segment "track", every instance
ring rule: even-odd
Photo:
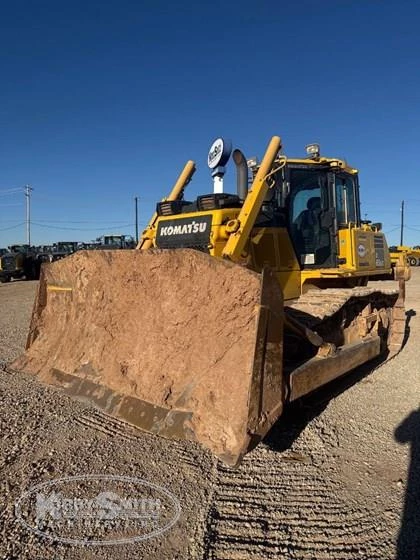
[[[133,444],[141,444],[144,438],[152,438],[156,437],[133,426],[117,418],[108,415],[99,410],[93,409],[89,409],[86,413],[76,418],[76,422],[89,429],[97,431],[104,434],[109,437],[133,442]],[[197,465],[195,459],[195,455],[191,447],[191,443],[181,440],[172,440],[171,445],[176,452],[178,460],[186,467],[196,469]]]
[[[210,476],[210,491],[207,499],[208,509],[202,513],[201,524],[204,528],[204,543],[203,560],[283,559],[292,560],[352,560],[357,556],[371,559],[385,557],[391,545],[385,522],[380,516],[372,516],[372,510],[363,507],[349,497],[345,497],[339,484],[334,482],[331,466],[339,448],[338,437],[334,429],[326,427],[317,419],[303,432],[288,418],[283,427],[277,425],[265,443],[246,456],[240,470],[234,471],[215,460]],[[96,410],[89,410],[77,419],[77,423],[113,438],[135,441],[148,436],[136,428]],[[177,453],[180,468],[198,469],[189,443],[173,441],[170,445]]]
[[[398,296],[398,289],[393,288],[379,289],[375,287],[357,287],[355,288],[331,288],[320,290],[311,290],[306,293],[286,306],[297,313],[303,314],[312,317],[311,322],[312,326],[332,315],[338,311],[351,300],[371,297],[375,294],[382,294],[386,296]]]
[[[338,289],[312,290],[303,295],[299,299],[286,303],[285,310],[287,315],[306,327],[315,331],[322,336],[325,341],[334,343],[338,347],[356,339],[361,340],[373,330],[384,337],[384,342],[388,349],[388,360],[396,355],[400,350],[403,343],[406,322],[404,303],[401,291],[394,288],[359,287],[351,289],[347,288]],[[368,322],[370,315],[375,315],[374,321]]]
[[[246,457],[239,472],[231,471],[219,464],[217,469],[212,503],[207,520],[205,560],[241,560],[245,558],[299,560],[317,559],[352,560],[356,557],[374,559],[384,558],[391,545],[384,520],[379,517],[372,516],[372,511],[345,499],[339,485],[332,483],[329,474],[324,473],[323,464],[327,450],[320,441],[308,439],[299,452],[288,452],[281,454],[266,447],[260,447]],[[314,446],[318,448],[318,453],[314,453]]]

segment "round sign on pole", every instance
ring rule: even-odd
[[[219,166],[224,166],[229,159],[232,150],[232,146],[231,142],[222,138],[217,138],[212,144],[209,151],[208,156],[208,166],[211,170]]]

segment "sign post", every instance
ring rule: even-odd
[[[232,148],[231,142],[222,138],[217,138],[211,145],[208,155],[208,166],[212,171],[212,175],[214,183],[214,193],[223,193],[223,177],[225,173],[225,166],[228,161],[231,154]]]

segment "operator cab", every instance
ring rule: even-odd
[[[357,176],[342,169],[320,164],[312,165],[308,163],[303,165],[291,163],[286,168],[288,197],[286,201],[289,219],[289,230],[297,257],[302,267],[336,267],[338,251],[337,242],[337,234],[339,229],[348,228],[351,223],[354,227],[360,225],[360,217],[358,211],[358,191]]]
[[[284,165],[274,176],[274,188],[270,189],[270,199],[264,202],[256,227],[287,227],[295,254],[302,269],[313,268],[334,268],[339,265],[338,230],[360,226],[359,201],[359,191],[357,171],[349,167],[344,161],[320,156],[318,144],[307,145],[308,158],[302,159],[287,158]],[[261,217],[272,215],[272,220],[264,222]]]
[[[302,269],[319,268],[336,268],[340,263],[339,257],[338,236],[339,230],[360,226],[359,199],[359,189],[357,171],[351,168],[342,160],[320,157],[318,145],[310,145],[309,158],[303,159],[286,158],[284,166],[274,175],[274,187],[269,190],[256,223],[256,227],[287,227],[296,257]]]

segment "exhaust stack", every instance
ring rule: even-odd
[[[241,200],[245,200],[248,193],[248,169],[247,162],[243,153],[238,149],[233,150],[233,159],[236,165],[237,175],[237,194]]]

